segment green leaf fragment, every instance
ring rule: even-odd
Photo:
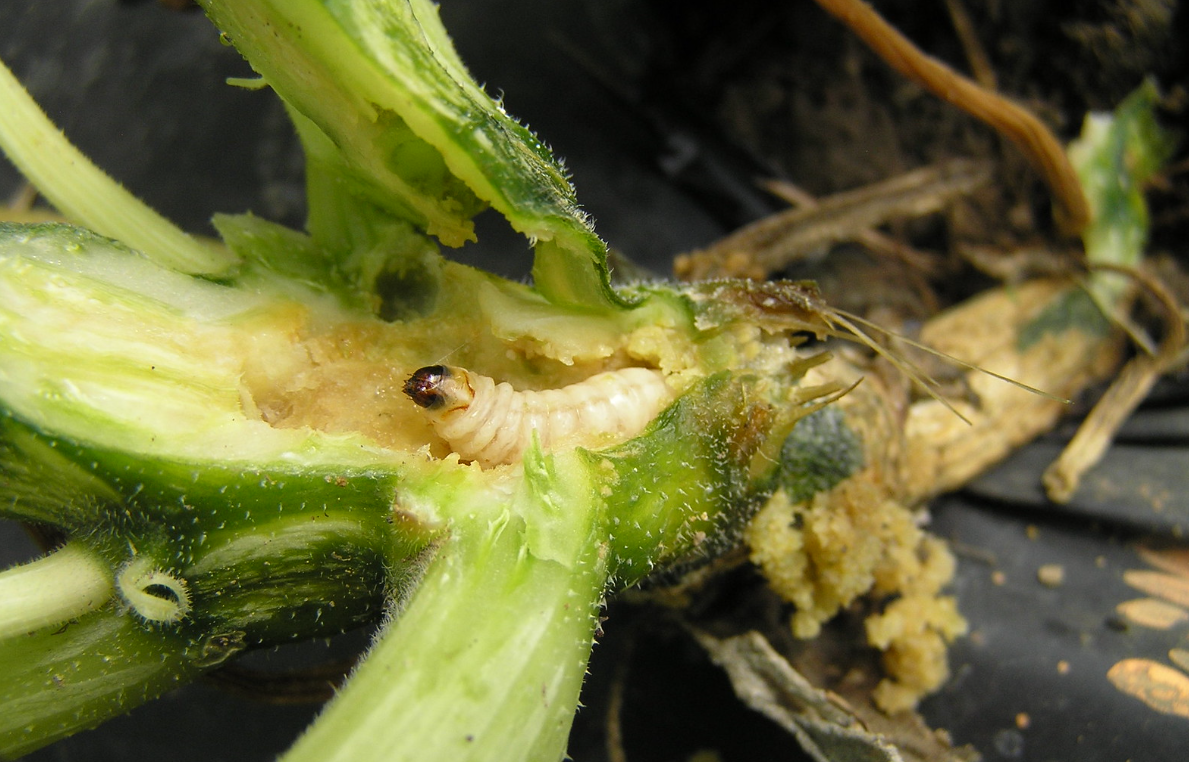
[[[343,225],[334,221],[359,203],[371,204],[454,247],[474,238],[471,218],[489,204],[539,247],[534,274],[537,288],[553,301],[611,308],[626,307],[610,287],[605,244],[595,235],[565,175],[544,144],[510,116],[473,81],[455,52],[432,3],[416,0],[359,3],[310,0],[256,0],[222,4],[208,0],[202,3],[213,20],[300,118],[295,120],[314,171],[325,177],[310,194],[310,232],[330,249]]]
[[[1176,142],[1173,136],[1157,123],[1155,112],[1160,96],[1153,81],[1147,80],[1110,114],[1087,114],[1081,136],[1070,144],[1067,152],[1082,182],[1091,211],[1091,221],[1082,236],[1089,263],[1131,267],[1138,266],[1147,243],[1149,219],[1143,186],[1172,155]],[[1098,302],[1110,309],[1126,289],[1127,282],[1117,274],[1099,273],[1094,276],[1092,292]]]
[[[1144,191],[1145,184],[1171,156],[1177,140],[1157,123],[1155,111],[1160,97],[1154,82],[1148,79],[1111,113],[1087,113],[1081,135],[1068,146],[1067,153],[1080,179],[1091,211],[1091,219],[1082,236],[1087,261],[1091,264],[1138,268],[1148,242],[1149,216]],[[1109,330],[1109,318],[1131,290],[1131,280],[1121,273],[1101,271],[1091,273],[1087,292],[1069,294],[1050,305],[1020,331],[1017,344],[1023,351],[1046,335],[1073,328],[1095,334]]]

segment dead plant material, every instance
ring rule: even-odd
[[[1126,364],[1118,376],[1079,427],[1078,431],[1059,456],[1045,471],[1042,480],[1047,496],[1056,503],[1068,503],[1076,491],[1084,474],[1098,462],[1109,447],[1119,427],[1147,396],[1155,382],[1163,373],[1163,364],[1157,357],[1142,355],[1134,358]]]
[[[963,399],[910,398],[904,385],[888,384],[860,358],[844,348],[805,374],[805,384],[862,382],[831,406],[838,430],[825,438],[834,443],[846,439],[861,458],[841,480],[806,497],[795,481],[784,483],[750,523],[743,534],[752,558],[776,593],[796,607],[789,624],[795,638],[816,638],[824,624],[864,595],[888,603],[864,619],[866,644],[881,654],[885,678],[871,685],[873,703],[891,714],[912,708],[921,697],[935,691],[947,678],[946,645],[966,630],[953,598],[942,593],[953,575],[954,559],[943,543],[921,530],[917,509],[930,497],[957,488],[1054,424],[1065,411],[1064,400],[1109,376],[1117,366],[1122,334],[1101,319],[1086,321],[1086,314],[1098,315],[1088,296],[1071,279],[1054,279],[989,291],[929,320],[920,338],[964,369],[961,380],[967,392]],[[1048,391],[1042,395],[1020,381]],[[820,441],[806,429],[807,442]]]
[[[1074,280],[1060,277],[989,291],[927,321],[920,340],[962,371],[963,399],[946,400],[929,377],[864,333],[871,322],[829,307],[812,284],[791,282],[712,281],[701,284],[702,295],[719,309],[745,310],[756,327],[769,330],[805,330],[823,336],[851,335],[930,393],[928,400],[911,397],[905,384],[884,384],[866,359],[843,347],[804,373],[807,386],[834,384],[847,392],[830,409],[838,431],[802,430],[806,446],[822,440],[851,442],[860,459],[846,464],[844,478],[809,495],[798,492],[797,480],[782,485],[744,531],[751,558],[776,593],[796,606],[790,624],[796,638],[815,638],[824,623],[864,595],[891,602],[864,620],[867,644],[882,655],[885,678],[870,686],[874,703],[891,714],[913,708],[920,698],[936,690],[947,676],[946,645],[966,630],[953,598],[941,593],[953,575],[953,558],[942,543],[921,531],[917,510],[928,498],[960,486],[1057,422],[1069,399],[1117,368],[1122,334],[1100,317],[1093,303]],[[846,460],[842,451],[825,455],[832,462]]]
[[[1047,183],[1056,200],[1058,208],[1057,220],[1062,229],[1071,236],[1079,234],[1088,223],[1091,215],[1080,182],[1060,143],[1044,123],[1021,106],[959,74],[941,62],[923,53],[862,0],[816,0],[818,5],[845,24],[894,69],[939,97],[989,125],[1016,144]]]
[[[62,221],[62,217],[49,208],[42,207],[37,204],[40,194],[34,186],[26,182],[19,186],[6,203],[0,203],[0,221],[19,223],[33,223]]]
[[[949,674],[945,662],[946,644],[965,630],[965,622],[957,612],[953,599],[940,593],[952,576],[955,562],[943,543],[923,532],[915,504],[902,500],[904,476],[903,387],[888,388],[877,375],[869,375],[817,421],[818,433],[803,430],[795,446],[804,454],[816,447],[826,447],[835,466],[844,461],[840,474],[850,471],[832,486],[807,496],[797,480],[787,481],[759,511],[743,533],[752,558],[774,592],[795,606],[789,622],[793,636],[804,641],[820,636],[823,625],[864,595],[888,604],[864,619],[862,640],[884,660],[884,678],[870,680],[868,699],[889,713],[911,709],[922,696],[936,690]],[[834,359],[806,373],[806,383],[818,383],[821,378],[844,383],[866,372],[840,349]]]
[[[974,370],[964,373],[964,383],[970,399],[953,402],[971,423],[965,424],[934,399],[923,399],[912,403],[904,424],[907,449],[905,496],[914,504],[959,487],[1036,436],[1052,428],[1068,408],[1059,398],[1073,398],[1090,386],[1112,376],[1120,362],[1122,335],[1102,322],[1086,324],[1089,316],[1098,314],[1088,296],[1067,279],[1033,280],[1011,288],[991,290],[931,319],[920,334],[922,343],[985,369],[1022,381],[1052,394],[1041,396]]]
[[[26,182],[21,184],[8,200],[7,206],[9,211],[16,212],[27,212],[32,208],[38,196],[36,188],[31,184]]]
[[[1139,557],[1150,565],[1167,572],[1189,578],[1189,547],[1162,547],[1154,545],[1141,545],[1137,550]]]
[[[1000,246],[958,241],[954,243],[954,252],[977,270],[1004,284],[1018,284],[1034,278],[1050,278],[1061,277],[1076,269],[1076,259],[1074,250],[1054,249],[1052,245],[1037,241],[1021,242],[1006,249]]]
[[[804,750],[818,762],[902,762],[956,762],[976,759],[977,755],[970,747],[955,748],[943,737],[906,715],[890,718],[881,714],[857,695],[860,704],[852,705],[847,699],[829,691],[819,689],[796,669],[758,632],[751,631],[742,635],[721,640],[700,632],[693,633],[712,660],[725,670],[737,695],[748,706],[773,720],[798,738]]]
[[[814,207],[804,206],[767,217],[745,227],[705,249],[679,256],[673,265],[677,278],[690,281],[728,277],[762,279],[798,260],[839,242],[855,240],[874,227],[894,219],[917,217],[941,210],[953,200],[989,182],[992,166],[986,162],[956,160],[912,171],[891,179],[827,197]]]
[[[937,264],[934,257],[875,229],[868,229],[855,232],[855,240],[873,253],[902,263],[918,273],[931,274],[937,270]],[[791,182],[784,180],[771,180],[761,184],[764,188],[774,195],[789,203],[793,208],[812,209],[820,208],[821,202],[815,197]]]
[[[989,57],[976,32],[974,23],[961,0],[946,0],[945,4],[955,31],[961,43],[974,78],[981,86],[990,91],[998,90],[997,78]]]
[[[1178,362],[1187,345],[1185,320],[1175,297],[1160,282],[1140,271],[1128,270],[1129,274],[1150,294],[1155,297],[1164,314],[1166,332],[1157,354],[1140,354],[1128,362],[1096,405],[1056,461],[1047,468],[1042,479],[1048,497],[1056,503],[1066,503],[1072,498],[1084,474],[1098,462],[1109,447],[1121,425],[1147,396],[1155,382]]]

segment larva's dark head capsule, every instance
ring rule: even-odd
[[[435,365],[421,368],[413,373],[411,377],[404,384],[403,391],[418,405],[429,410],[441,409],[447,402],[448,396],[441,387],[451,376],[450,369],[442,365]]]

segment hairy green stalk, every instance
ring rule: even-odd
[[[166,633],[146,629],[118,605],[110,605],[64,626],[44,628],[32,634],[0,640],[0,662],[4,667],[0,690],[0,757],[12,759],[41,747],[48,741],[100,724],[184,683],[239,650],[242,645],[215,636],[193,646]]]
[[[186,273],[217,275],[227,272],[235,263],[235,258],[220,246],[190,236],[143,203],[92,163],[54,126],[4,64],[0,64],[0,146],[32,184],[40,190],[66,217],[99,233],[122,241],[167,266]]]
[[[107,567],[95,555],[77,543],[71,543],[33,562],[0,573],[0,640],[28,633],[42,628],[66,623],[101,607],[109,601],[115,591]]]
[[[798,386],[815,357],[798,351],[792,331],[825,331],[796,285],[610,288],[605,253],[550,152],[468,77],[428,1],[208,0],[207,12],[286,103],[307,154],[310,217],[303,233],[248,215],[215,217],[227,256],[201,260],[185,242],[169,243],[140,202],[106,192],[89,165],[79,165],[92,195],[73,196],[70,153],[40,150],[45,118],[15,95],[7,149],[73,217],[109,235],[63,224],[0,226],[0,517],[49,525],[71,539],[67,553],[4,575],[0,583],[22,591],[0,636],[0,756],[17,756],[122,712],[250,648],[324,636],[386,617],[380,637],[337,698],[290,755],[294,759],[559,759],[563,754],[603,596],[656,570],[721,552],[776,482],[782,444],[795,423],[838,388]],[[628,410],[609,434],[544,452],[534,431],[521,461],[482,467],[464,462],[399,389],[415,370],[446,358],[521,389],[560,389],[608,370],[645,367],[664,380],[673,399],[660,413]],[[453,246],[472,237],[471,217],[490,204],[535,244],[534,285],[516,284],[442,259],[435,240]],[[68,562],[87,568],[58,595],[29,602],[27,575],[65,568]],[[541,425],[582,415],[586,396],[562,394]]]
[[[592,642],[607,571],[606,547],[589,514],[573,522],[588,532],[565,558],[541,558],[526,550],[525,520],[513,514],[492,515],[478,506],[473,526],[459,526],[442,542],[411,600],[386,627],[347,686],[284,759],[288,762],[341,760],[355,762],[434,759],[467,760],[554,760],[562,758]]]

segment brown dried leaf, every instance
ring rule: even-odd
[[[906,725],[913,725],[911,742],[899,746],[884,735],[872,732],[845,702],[832,693],[815,687],[780,655],[759,632],[750,632],[723,640],[698,631],[695,636],[714,662],[725,669],[738,697],[748,706],[775,721],[795,736],[808,755],[821,762],[955,762],[971,760],[978,755],[967,749],[954,749],[928,730],[918,732],[914,714],[905,714]]]
[[[788,210],[765,218],[742,228],[705,249],[680,256],[675,262],[674,271],[678,278],[689,281],[728,277],[761,279],[814,251],[840,242],[859,239],[874,227],[893,219],[918,217],[938,211],[955,199],[987,183],[990,178],[990,165],[984,162],[954,160],[949,162],[912,171],[888,180],[825,198],[815,206]]]

